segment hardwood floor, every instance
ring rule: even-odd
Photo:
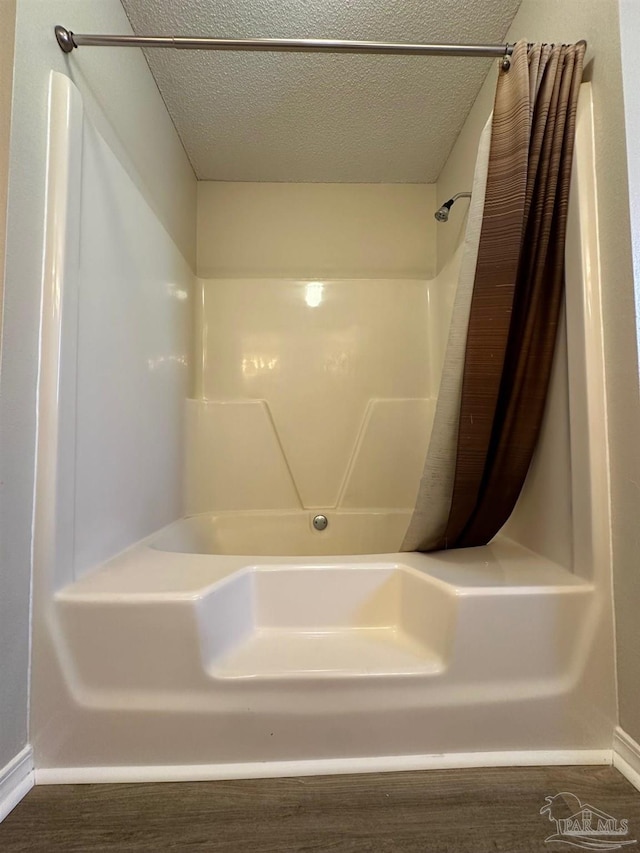
[[[588,804],[629,822],[628,839],[640,839],[640,794],[615,770],[609,767],[555,767],[454,770],[345,776],[193,783],[48,786],[35,787],[0,826],[0,852],[38,851],[44,853],[79,853],[189,851],[232,853],[313,853],[479,853],[578,850],[564,842],[544,843],[556,828],[540,811],[547,797],[567,790]]]

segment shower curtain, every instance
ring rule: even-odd
[[[564,284],[564,245],[578,93],[586,44],[555,46],[519,42],[513,52],[510,69],[499,72],[487,160],[488,127],[481,138],[461,271],[432,433],[416,505],[401,549],[426,551],[484,545],[498,532],[513,510],[525,479],[539,433],[550,374]],[[482,208],[482,221],[478,240],[478,210]]]

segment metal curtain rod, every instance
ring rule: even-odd
[[[104,46],[170,48],[193,50],[267,51],[278,52],[309,52],[403,55],[463,56],[472,57],[509,57],[513,52],[514,44],[422,44],[312,39],[288,39],[258,38],[244,39],[156,36],[77,34],[59,25],[54,30],[60,48],[67,54],[79,46]]]

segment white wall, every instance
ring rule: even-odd
[[[47,101],[50,70],[58,70],[72,77],[81,91],[88,111],[157,215],[191,264],[194,259],[195,178],[141,52],[86,49],[65,57],[53,38],[53,26],[59,22],[79,31],[131,32],[119,0],[23,0],[18,4],[13,115],[12,119],[10,174],[0,393],[0,481],[2,485],[0,516],[2,635],[0,698],[2,705],[0,732],[0,767],[24,745],[27,735],[29,604],[36,420],[36,389],[43,252],[43,230],[45,199],[45,159],[47,140]]]
[[[2,307],[1,303],[4,277],[6,214],[8,179],[11,101],[12,97],[13,67],[15,24],[15,0],[4,0],[0,4],[0,325],[2,317]]]
[[[638,532],[640,466],[639,451],[640,417],[638,409],[636,357],[632,350],[632,339],[629,318],[620,316],[619,321],[624,324],[624,338],[621,342],[611,341],[615,366],[616,385],[620,386],[616,399],[621,410],[612,414],[616,424],[616,438],[623,444],[615,449],[616,472],[617,512],[614,517],[616,537],[616,562],[615,587],[620,721],[622,727],[640,743],[640,599],[640,572],[637,565],[640,540]],[[620,23],[622,67],[623,75],[631,230],[634,274],[636,342],[640,339],[640,99],[640,56],[638,52],[638,37],[640,33],[640,6],[636,0],[620,0]],[[617,222],[623,227],[626,214],[626,187],[617,187],[619,194],[616,206],[611,208],[609,215],[613,225]],[[616,309],[621,313],[629,303],[629,289],[627,285],[623,304]],[[632,395],[627,418],[623,392]]]
[[[621,52],[625,113],[629,196],[632,228],[631,230],[636,300],[637,325],[640,325],[640,101],[638,97],[640,90],[640,57],[637,40],[640,33],[640,4],[635,0],[620,0],[620,18]]]
[[[435,270],[435,186],[427,184],[343,184],[199,182],[198,187],[198,275],[203,278],[315,278],[432,278]]]
[[[10,573],[11,555],[7,551],[0,550],[0,769],[16,754],[27,740],[28,613],[27,604],[28,582],[28,569],[25,577],[20,572]],[[5,262],[5,239],[10,130],[10,122],[15,20],[15,2],[1,2],[0,7],[0,299],[3,295]],[[9,497],[3,488],[0,495],[3,504]],[[4,528],[1,529],[0,548],[3,549]],[[2,317],[2,309],[0,305],[0,321]],[[16,614],[16,603],[20,609]]]
[[[610,446],[613,554],[616,602],[620,723],[632,737],[640,741],[640,626],[636,615],[640,606],[640,574],[638,570],[640,495],[638,488],[640,481],[640,408],[631,245],[624,106],[621,70],[619,4],[614,0],[524,0],[507,35],[508,42],[524,37],[530,41],[573,42],[584,37],[588,43],[584,80],[592,81],[596,129],[596,151],[601,261],[603,278],[606,372]],[[496,75],[495,69],[488,76],[437,183],[439,196],[467,189],[471,178],[473,155],[482,126],[492,107]],[[444,263],[459,239],[462,222],[457,229],[442,228],[438,232],[438,263]],[[629,51],[635,51],[632,15],[637,22],[637,4],[630,0],[621,23],[630,40]],[[563,426],[557,437],[566,444],[567,429]],[[630,86],[631,97],[637,98],[637,87]],[[635,65],[629,83],[638,72]],[[567,413],[561,415],[566,426]]]

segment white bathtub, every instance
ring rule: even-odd
[[[616,707],[615,702],[609,563],[606,433],[590,97],[581,100],[568,238],[567,296],[572,458],[571,550],[566,560],[551,558],[522,545],[537,538],[535,513],[519,544],[503,534],[486,547],[434,554],[397,553],[410,511],[323,510],[330,523],[324,532],[312,529],[317,510],[213,514],[182,519],[73,580],[73,550],[63,545],[74,523],[66,511],[73,488],[67,465],[72,440],[57,437],[65,411],[60,405],[60,346],[59,277],[63,264],[55,255],[45,290],[34,557],[34,630],[32,728],[38,782],[190,779],[489,764],[609,762]],[[525,501],[540,487],[534,470]],[[64,223],[64,203],[53,220]]]
[[[89,749],[96,764],[207,764],[423,754],[521,749],[574,749],[593,744],[594,730],[580,712],[591,647],[599,632],[595,585],[504,538],[484,548],[431,555],[409,554],[309,557],[217,555],[160,550],[163,541],[176,546],[186,526],[166,528],[55,595],[56,648],[75,707],[90,727],[74,726],[63,746],[71,766],[81,766]]]
[[[385,554],[398,552],[411,516],[411,511],[315,509],[317,510],[221,512],[185,518],[171,525],[153,537],[151,546],[160,550],[185,553],[228,555],[249,554],[263,556],[303,556]],[[329,521],[325,529],[319,531],[313,527],[313,519],[320,514]]]

